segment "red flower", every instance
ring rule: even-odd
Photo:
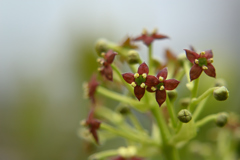
[[[139,102],[140,100],[143,96],[145,92],[146,80],[148,77],[149,69],[146,63],[145,62],[141,64],[138,69],[137,73],[133,74],[134,73],[126,73],[122,74],[123,77],[126,82],[130,84],[134,87],[134,93],[137,98],[138,98]]]
[[[116,157],[110,160],[143,160],[143,158],[136,157],[126,158],[119,156],[117,157]]]
[[[134,41],[138,41],[140,40],[144,42],[144,45],[145,43],[148,47],[155,39],[162,39],[167,38],[169,37],[161,34],[157,34],[157,30],[156,29],[151,33],[153,34],[148,34],[146,30],[143,30],[142,35],[134,39]]]
[[[105,78],[111,81],[113,80],[112,74],[113,76],[112,69],[111,64],[112,64],[114,59],[117,54],[117,53],[111,50],[110,50],[105,54],[106,53],[102,53],[103,57],[103,59],[100,59],[99,62],[101,63],[102,67],[99,68],[100,73],[105,76]]]
[[[172,79],[166,80],[167,76],[168,73],[167,68],[163,68],[157,75],[157,77],[153,76],[149,77],[148,81],[148,85],[147,90],[150,92],[156,92],[156,100],[160,106],[165,102],[166,98],[166,90],[172,90],[176,88],[180,82],[174,79]]]
[[[211,64],[213,61],[213,55],[212,50],[209,50],[203,51],[199,54],[198,54],[195,52],[190,50],[184,49],[186,51],[186,55],[188,59],[193,65],[190,71],[190,77],[191,81],[198,78],[201,74],[203,70],[208,76],[212,77],[216,77],[215,69],[213,65]]]
[[[92,108],[90,112],[86,121],[86,125],[88,126],[90,132],[98,145],[99,143],[99,138],[98,140],[97,130],[99,129],[101,122],[99,120],[95,119],[94,118],[94,108]]]
[[[84,83],[84,85],[85,93],[88,98],[90,98],[91,102],[94,103],[95,103],[95,99],[94,95],[97,87],[99,84],[96,79],[96,74],[93,74],[90,80],[86,85],[86,87]]]

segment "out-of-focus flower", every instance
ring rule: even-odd
[[[88,83],[84,83],[83,85],[84,89],[84,92],[87,98],[90,98],[91,102],[94,103],[95,103],[95,98],[94,96],[96,89],[99,84],[97,81],[96,76],[96,74],[93,74],[89,82]]]
[[[110,50],[106,53],[102,52],[104,53],[102,53],[103,59],[98,59],[98,60],[102,66],[99,69],[100,73],[104,76],[105,76],[105,78],[111,81],[113,80],[113,73],[111,65],[112,64],[114,59],[117,54],[117,53],[112,50]]]
[[[136,37],[134,40],[135,41],[143,41],[145,45],[149,46],[154,40],[159,39],[163,39],[168,38],[168,36],[160,34],[158,34],[156,29],[150,34],[148,33],[146,29],[144,29],[141,36]]]
[[[156,100],[160,106],[165,102],[166,98],[166,90],[172,90],[176,88],[180,82],[180,81],[173,79],[166,80],[167,76],[168,73],[167,68],[163,68],[157,75],[157,76],[158,77],[152,76],[148,78],[147,86],[148,84],[147,89],[150,92],[156,92]]]
[[[146,63],[145,62],[141,64],[138,69],[137,73],[133,74],[134,73],[126,73],[122,74],[122,75],[124,79],[127,83],[131,84],[132,87],[134,87],[134,93],[137,98],[138,98],[139,102],[140,100],[143,96],[145,92],[146,83],[145,83],[147,78],[148,78],[149,69]]]
[[[98,120],[94,118],[94,109],[93,107],[90,111],[90,112],[86,121],[85,124],[89,129],[90,132],[95,140],[98,145],[99,143],[99,138],[98,140],[97,130],[99,129],[101,122]]]
[[[211,64],[213,61],[213,55],[212,50],[209,50],[203,51],[199,54],[198,54],[194,51],[189,50],[185,49],[184,49],[186,52],[186,56],[188,59],[193,65],[190,71],[190,77],[191,81],[198,78],[201,74],[203,70],[208,76],[212,77],[216,77],[215,69],[213,65]]]

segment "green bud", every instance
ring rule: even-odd
[[[215,87],[227,86],[226,85],[226,81],[223,79],[217,79],[215,82]]]
[[[107,41],[103,39],[99,39],[101,40],[98,40],[95,46],[95,49],[98,55],[101,56],[101,53],[106,52],[109,50],[108,46],[107,45]]]
[[[180,100],[180,104],[182,107],[186,107],[190,104],[191,100],[190,98],[184,98]]]
[[[168,96],[170,101],[174,101],[176,99],[177,95],[177,91],[175,90],[169,90],[171,91],[167,91]]]
[[[140,59],[139,54],[136,50],[129,50],[127,54],[127,62],[130,64],[135,64],[139,63]]]
[[[152,58],[152,66],[155,68],[159,68],[161,66],[161,62],[158,60],[154,58]]]
[[[229,92],[225,86],[221,86],[223,87],[220,87],[216,89],[213,91],[213,95],[216,100],[222,101],[226,100],[229,96]]]
[[[178,114],[178,118],[181,122],[186,123],[188,123],[192,118],[192,114],[190,113],[191,112],[186,109],[181,109],[183,110],[180,110]]]
[[[217,117],[215,122],[217,126],[222,127],[226,124],[228,120],[228,117],[227,113],[220,113]]]
[[[123,115],[126,115],[130,113],[131,112],[129,106],[125,105],[120,105],[122,106],[118,106],[116,110],[118,110],[116,111]]]

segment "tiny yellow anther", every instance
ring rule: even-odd
[[[145,86],[145,83],[141,83],[140,87],[143,88],[145,88],[146,84]]]
[[[143,73],[142,76],[144,79],[148,76],[147,75],[146,73]]]
[[[136,87],[136,83],[134,82],[132,82],[131,85],[132,87]]]
[[[208,60],[209,63],[213,63],[213,58],[211,58],[209,59]]]
[[[101,67],[100,67],[96,70],[101,71],[105,68]]]
[[[81,120],[80,123],[81,126],[86,126],[86,120]]]
[[[145,28],[142,30],[142,34],[145,35],[147,34],[147,30]]]
[[[105,53],[103,52],[102,51],[101,56],[105,56]]]
[[[159,78],[159,82],[160,80],[162,82],[164,79],[161,75]]]
[[[205,51],[200,52],[201,55],[204,55],[205,53]]]
[[[199,60],[197,59],[195,59],[195,64],[199,64]]]
[[[138,78],[139,77],[139,73],[135,73],[134,76],[134,78]]]
[[[162,87],[161,85],[160,90],[164,90],[165,89],[163,85]]]
[[[156,88],[155,87],[151,87],[152,92],[153,91],[156,91]]]
[[[157,28],[154,28],[152,32],[152,34],[157,34],[158,31]]]
[[[206,66],[202,66],[203,71],[204,70],[207,70],[209,68]]]
[[[102,58],[97,58],[97,62],[100,63],[102,60]]]

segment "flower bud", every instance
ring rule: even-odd
[[[128,50],[127,57],[127,62],[130,64],[134,64],[139,63],[140,59],[139,54],[136,50],[130,50],[129,52]]]
[[[228,117],[227,113],[220,113],[217,117],[215,122],[217,126],[222,127],[226,124],[228,120]]]
[[[116,110],[118,110],[116,111],[123,115],[126,115],[130,113],[131,112],[129,106],[125,105],[120,105],[122,106],[118,106]]]
[[[181,122],[186,123],[188,123],[192,118],[192,114],[190,113],[191,112],[186,109],[181,109],[183,110],[180,110],[178,114],[178,118]]]
[[[190,104],[191,100],[190,98],[184,98],[180,100],[180,104],[182,107],[186,107]]]
[[[216,89],[213,91],[213,95],[216,100],[222,101],[226,100],[229,96],[229,92],[225,86],[221,86],[223,87],[220,87]]]
[[[226,85],[226,81],[223,79],[217,79],[215,82],[215,87],[227,86]]]
[[[168,96],[170,101],[174,101],[176,99],[177,95],[177,94],[176,90],[169,90],[171,91],[167,91]]]
[[[98,40],[95,46],[95,49],[98,55],[101,56],[101,53],[106,52],[109,50],[107,46],[107,41],[103,39],[99,39],[101,40]]]

